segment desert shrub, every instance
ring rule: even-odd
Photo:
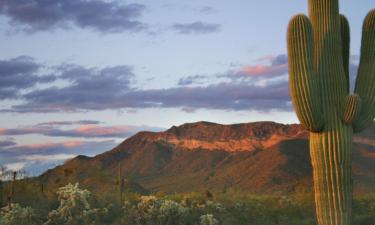
[[[29,225],[35,225],[40,224],[40,220],[35,212],[35,210],[30,207],[22,207],[18,204],[11,204],[10,207],[8,206],[1,208],[0,215],[0,225],[22,225],[20,224]]]
[[[92,201],[92,195],[88,190],[80,189],[78,183],[74,184],[69,184],[65,186],[58,189],[57,193],[60,204],[56,210],[52,210],[48,215],[47,221],[43,225],[79,225],[83,224],[88,225],[97,225],[101,224],[100,219],[105,216],[108,210],[105,207],[104,209],[98,208],[94,208],[90,205],[90,201]]]
[[[201,216],[200,217],[200,225],[216,225],[218,224],[218,220],[216,220],[214,216],[211,214],[206,214]]]
[[[177,225],[184,224],[184,218],[188,213],[188,209],[179,203],[172,200],[164,199],[159,199],[154,196],[142,196],[134,211],[137,224],[148,225],[160,224],[161,225]]]
[[[253,195],[229,190],[224,193],[213,193],[209,199],[204,192],[196,192],[184,194],[177,193],[169,195],[160,192],[152,196],[142,196],[136,193],[124,192],[124,201],[121,206],[117,198],[101,198],[92,194],[87,190],[80,188],[78,184],[70,184],[58,189],[55,198],[51,198],[55,203],[52,209],[41,204],[45,202],[45,197],[38,200],[39,196],[25,198],[20,200],[19,204],[12,204],[11,210],[7,207],[2,208],[0,214],[0,225],[11,225],[15,224],[28,225],[58,225],[138,225],[260,225],[316,225],[313,194],[307,191],[302,191],[283,196],[277,195]],[[375,194],[353,198],[353,225],[373,225],[375,220]],[[24,186],[19,185],[19,194]],[[26,202],[36,200],[30,204]],[[24,205],[33,206],[23,208]],[[31,186],[26,190],[32,190]],[[20,198],[24,195],[18,194]]]

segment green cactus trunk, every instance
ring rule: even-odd
[[[351,212],[352,183],[351,180],[351,156],[352,128],[337,121],[338,122],[335,127],[325,129],[324,132],[314,133],[310,133],[310,150],[313,173],[315,197],[316,209],[318,224],[323,225],[333,224],[336,225],[345,225],[350,224]]]
[[[302,125],[310,131],[310,150],[313,173],[317,221],[319,225],[351,225],[351,201],[352,197],[351,154],[353,132],[358,132],[368,127],[375,117],[375,10],[371,11],[366,17],[363,27],[361,56],[354,94],[349,94],[349,49],[350,39],[349,24],[345,17],[339,14],[339,7],[338,0],[309,0],[309,18],[304,15],[297,15],[290,21],[288,29],[288,49],[291,97],[297,115]]]

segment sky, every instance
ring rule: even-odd
[[[0,0],[0,164],[10,169],[25,169],[32,175],[36,175],[77,155],[83,154],[90,156],[109,150],[130,136],[142,130],[159,131],[188,122],[207,121],[225,124],[270,120],[282,123],[298,123],[292,109],[289,93],[286,48],[286,31],[288,22],[293,15],[307,12],[307,0],[266,0],[262,1],[248,0],[192,0],[186,1],[164,0]],[[375,8],[375,2],[371,0],[341,0],[339,9],[349,20],[351,27],[351,76],[355,78],[360,46],[362,21],[369,10]]]

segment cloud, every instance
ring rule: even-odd
[[[0,164],[7,166],[8,169],[23,169],[36,175],[37,175],[46,170],[64,162],[66,160],[79,155],[84,155],[93,156],[111,149],[118,144],[112,140],[107,140],[99,142],[95,141],[90,142],[84,141],[72,141],[55,143],[24,145],[19,145],[6,148],[0,148]]]
[[[14,111],[21,112],[46,112],[69,111],[74,111],[79,108],[84,109],[99,110],[104,108],[109,109],[110,107],[119,108],[121,107],[115,106],[127,101],[128,100],[123,98],[125,93],[130,90],[130,81],[134,76],[130,67],[126,66],[107,67],[99,70],[94,68],[86,68],[75,65],[63,65],[57,69],[56,73],[61,74],[57,77],[68,81],[72,84],[62,87],[56,87],[56,86],[45,89],[35,90],[24,95],[21,97],[28,103],[17,106],[15,106]],[[77,108],[78,104],[82,106]]]
[[[202,82],[206,77],[207,76],[199,75],[193,75],[195,76],[190,76],[184,77],[179,79],[178,84],[178,85],[182,86],[194,84],[202,84]]]
[[[68,124],[69,121],[63,121],[58,123],[54,122],[50,122],[39,124],[34,126],[15,128],[0,128],[0,135],[12,135],[14,136],[19,135],[38,134],[46,136],[57,137],[61,137],[100,138],[125,138],[135,134],[137,132],[146,130],[151,131],[159,131],[163,129],[161,128],[145,126],[127,126],[123,125],[111,126],[99,126],[95,124],[91,124],[79,125],[78,127],[71,129],[62,129],[56,128],[57,123],[59,126]],[[8,143],[4,141],[4,146]],[[73,122],[69,124],[78,124]],[[35,147],[40,148],[40,145]],[[0,148],[2,143],[0,142]],[[52,126],[49,124],[53,124]]]
[[[271,59],[271,65],[275,66],[280,65],[286,65],[288,63],[288,59],[286,54],[280,54]]]
[[[55,130],[44,133],[44,135],[51,136],[74,137],[83,137],[87,138],[102,137],[123,138],[128,137],[140,131],[149,130],[160,130],[160,128],[156,128],[144,126],[111,126],[101,127],[93,125],[84,125],[72,130]]]
[[[247,66],[242,69],[239,74],[240,74],[243,76],[250,76],[254,77],[259,76],[266,76],[270,77],[283,75],[287,73],[288,72],[288,68],[287,65],[275,65],[277,66],[271,65],[256,65],[254,66]]]
[[[100,121],[92,120],[79,120],[77,121],[51,121],[37,124],[36,126],[49,126],[47,127],[55,126],[72,125],[90,125],[94,124],[94,125],[102,123]]]
[[[197,22],[189,23],[177,23],[172,26],[172,28],[181,34],[205,34],[219,32],[221,27],[220,24],[211,24],[198,21]]]
[[[16,142],[15,142],[11,140],[0,140],[0,148],[3,147],[7,147],[16,145]]]
[[[50,75],[46,75],[42,76],[36,74],[42,66],[35,62],[33,58],[26,56],[22,56],[7,60],[0,60],[0,100],[8,99],[17,98],[19,94],[21,89],[29,88],[34,86],[38,83],[46,83],[54,81],[55,77]]]
[[[210,6],[204,6],[200,8],[199,7],[199,12],[206,14],[210,14],[216,12],[216,9]]]
[[[266,86],[258,86],[245,83],[225,83],[213,84],[208,86],[198,87],[181,87],[165,89],[145,90],[130,92],[126,95],[133,102],[129,102],[129,106],[142,108],[151,107],[170,107],[193,108],[197,109],[201,108],[208,109],[237,110],[259,110],[263,111],[276,110],[290,110],[289,101],[289,91],[287,81]]]
[[[287,64],[288,60],[286,55],[284,54],[279,54],[281,55],[273,56],[269,56],[263,57],[259,60],[264,61],[265,61],[269,64],[264,65],[264,64],[251,65],[243,67],[238,73],[234,74],[235,76],[250,77],[257,78],[255,77],[268,78],[284,75],[288,73],[288,66]]]
[[[27,165],[26,164],[25,162],[14,162],[16,163],[11,163],[5,164],[5,166],[7,170],[16,171],[23,169],[25,169],[23,168]]]
[[[19,145],[6,148],[0,148],[0,155],[4,154],[5,155],[9,155],[15,157],[20,157],[28,155],[37,154],[61,154],[59,153],[79,154],[94,155],[98,153],[99,150],[100,152],[111,149],[115,146],[115,142],[112,140],[108,140],[104,141],[70,141],[55,143],[32,144],[26,145]]]
[[[66,154],[63,153],[59,154],[46,155],[42,154],[35,154],[23,156],[19,156],[17,159],[21,160],[39,162],[54,161],[58,161],[65,160],[73,158],[77,156],[76,154]]]
[[[50,85],[45,88],[34,88],[18,97],[19,102],[9,108],[0,110],[1,112],[36,113],[61,112],[72,112],[92,110],[104,110],[154,108],[177,108],[186,109],[190,112],[199,109],[246,110],[290,110],[288,85],[286,80],[270,79],[286,71],[280,72],[279,67],[284,68],[284,58],[280,56],[272,59],[269,66],[259,72],[251,72],[257,76],[250,76],[251,69],[235,71],[221,75],[231,80],[223,82],[218,79],[213,83],[204,85],[207,76],[198,75],[188,76],[179,80],[179,86],[163,89],[137,89],[132,86],[134,76],[132,68],[126,65],[101,68],[88,68],[77,65],[64,64],[50,68],[55,79],[65,81],[64,85],[54,86]],[[7,130],[15,135],[25,132],[46,132],[40,127],[33,127],[28,130]],[[57,130],[55,134],[62,134]]]
[[[75,92],[70,90],[79,88],[74,87],[70,87],[59,89],[49,89],[36,91],[26,95],[26,103],[14,106],[8,111],[24,113],[29,112],[59,112],[86,110],[98,110],[132,108],[181,108],[236,110],[260,110],[264,111],[275,110],[291,110],[288,104],[289,98],[289,93],[288,84],[285,80],[281,82],[262,85],[243,83],[225,82],[208,86],[188,87],[185,86],[165,89],[131,90],[121,93],[114,92],[109,88],[105,90],[100,90],[106,93],[95,93],[91,95],[90,90],[80,89]]]
[[[118,1],[80,0],[35,0],[31,1],[17,0],[2,0],[0,4],[0,13],[9,19],[9,25],[23,29],[24,31],[31,32],[61,29],[69,29],[75,27],[83,29],[89,29],[105,33],[114,33],[128,31],[135,32],[145,29],[146,25],[138,20],[146,8],[143,4],[123,4]]]
[[[66,141],[68,142],[56,143],[36,144],[23,145],[19,145],[9,148],[6,149],[6,151],[20,152],[26,152],[28,153],[38,151],[48,151],[58,149],[66,149],[77,148],[86,144],[87,144],[87,142],[81,141]]]

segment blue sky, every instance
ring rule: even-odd
[[[251,0],[226,0],[154,1],[140,0],[136,1],[32,0],[2,0],[0,6],[0,164],[13,168],[24,168],[35,174],[78,154],[94,155],[110,149],[126,138],[141,130],[157,131],[188,122],[205,120],[224,124],[268,120],[286,123],[297,123],[290,103],[287,81],[286,30],[289,19],[296,13],[307,13],[307,1],[293,0],[282,1],[276,0],[255,1]],[[375,2],[368,0],[355,1],[341,0],[340,11],[349,18],[351,29],[352,70],[354,77],[360,47],[361,24],[368,11],[375,7]]]

